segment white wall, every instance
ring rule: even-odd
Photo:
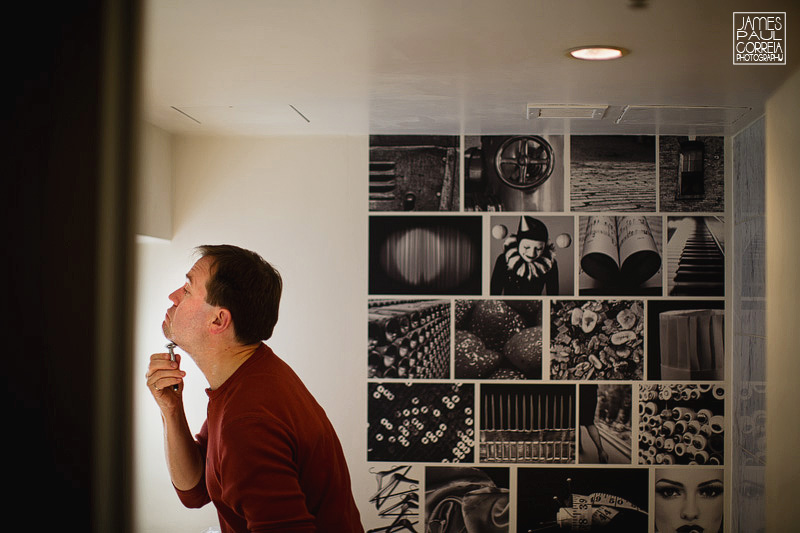
[[[363,506],[373,486],[359,481],[370,479],[364,469],[366,454],[364,434],[366,426],[365,361],[367,281],[367,209],[368,137],[187,138],[161,139],[173,145],[172,161],[174,176],[173,235],[171,240],[139,239],[138,251],[137,323],[135,333],[135,492],[134,511],[136,532],[200,532],[217,523],[216,512],[211,504],[200,511],[183,509],[172,489],[164,461],[160,415],[145,385],[144,377],[150,353],[162,350],[165,342],[159,328],[169,304],[167,295],[182,283],[192,263],[191,248],[204,243],[232,243],[258,252],[280,269],[285,283],[280,318],[270,346],[293,367],[327,412],[342,441],[356,486],[356,501]],[[188,373],[184,395],[190,427],[197,432],[205,417],[207,383],[190,360],[182,365]]]
[[[771,532],[797,531],[796,503],[800,497],[800,461],[797,450],[800,439],[800,424],[797,413],[800,402],[800,351],[797,340],[798,320],[800,313],[800,269],[797,264],[800,257],[800,207],[800,106],[797,99],[800,94],[800,69],[767,102],[766,128],[767,288],[767,529]]]
[[[169,240],[173,234],[172,219],[173,188],[172,171],[172,138],[169,133],[149,123],[142,123],[139,137],[139,156],[138,161],[140,168],[137,185],[136,218],[136,233]]]

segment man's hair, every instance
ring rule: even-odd
[[[228,309],[231,314],[236,338],[241,344],[253,344],[270,338],[278,318],[282,286],[282,280],[278,271],[257,253],[231,245],[202,245],[195,249],[201,256],[211,258],[210,275],[206,287],[207,294],[206,299],[207,303]]]

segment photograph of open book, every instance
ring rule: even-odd
[[[662,260],[661,247],[663,222],[660,216],[588,216],[580,218],[580,266],[579,291],[581,295],[643,295],[660,296],[662,292]]]

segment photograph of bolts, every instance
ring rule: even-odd
[[[423,300],[419,301],[399,300],[369,300],[368,305],[368,378],[433,379],[446,379],[450,377],[450,302],[446,300]]]

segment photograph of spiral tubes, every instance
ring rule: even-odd
[[[481,462],[494,463],[574,463],[576,422],[575,415],[575,387],[571,385],[515,385],[486,384],[481,386],[481,413],[479,450]]]
[[[447,379],[450,373],[450,304],[448,300],[425,300],[419,301],[397,300],[370,300],[368,304],[368,377],[373,378],[430,379]]]
[[[380,383],[368,383],[368,429],[367,447],[368,461],[451,462],[473,462],[474,436],[474,385],[453,383],[444,384],[384,382]]]
[[[722,386],[706,384],[639,384],[639,464],[656,465],[681,464],[686,465],[722,465],[724,456],[724,406],[725,390]]]

